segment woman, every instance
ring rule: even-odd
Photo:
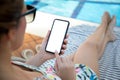
[[[83,44],[79,46],[78,50],[72,55],[61,57],[57,54],[57,50],[55,54],[56,55],[45,52],[45,47],[46,43],[49,33],[48,31],[48,34],[44,40],[42,44],[42,47],[39,53],[38,53],[32,58],[24,64],[11,62],[11,53],[15,50],[21,46],[25,32],[26,24],[25,16],[34,11],[31,11],[26,13],[26,9],[23,0],[0,0],[0,5],[1,9],[0,14],[0,80],[56,80],[60,80],[60,78],[63,80],[86,80],[84,79],[91,80],[97,80],[99,77],[99,70],[98,61],[102,55],[106,45],[109,41],[113,41],[115,40],[115,36],[113,32],[113,27],[115,26],[116,18],[114,17],[110,18],[109,14],[106,11],[104,14],[102,20],[102,22],[98,28]],[[40,66],[41,65],[46,61],[53,58],[56,57],[55,65],[55,69],[51,64],[47,66],[47,68],[43,66],[44,67]],[[66,47],[67,41],[67,37],[64,41],[63,48],[61,51],[62,55],[63,54]],[[41,69],[45,69],[40,71],[38,69],[38,72],[36,67],[35,71],[33,68],[29,67],[31,64],[33,67],[38,66],[42,67]],[[27,65],[29,65],[28,66],[24,66]]]

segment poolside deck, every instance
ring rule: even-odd
[[[35,21],[31,23],[28,23],[27,26],[26,32],[29,33],[37,35],[41,37],[45,37],[46,34],[48,30],[50,30],[54,19],[58,18],[59,19],[63,19],[71,21],[70,22],[70,27],[74,27],[78,25],[85,24],[92,25],[93,26],[97,26],[100,24],[85,21],[73,19],[74,18],[69,18],[55,15],[42,12],[38,11],[37,10]]]

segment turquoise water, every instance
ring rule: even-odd
[[[101,18],[104,12],[107,11],[110,13],[111,17],[114,15],[117,17],[117,26],[120,26],[120,14],[119,16],[120,12],[120,5],[108,4],[103,4],[95,3],[97,4],[92,3],[94,4],[90,3],[85,3],[82,9],[81,10],[81,11],[77,17],[77,19],[80,19],[89,21],[99,23],[101,20]]]
[[[117,17],[117,26],[119,26],[120,27],[120,0],[25,0],[26,4],[30,4],[34,6],[40,11],[48,13],[62,16],[67,17],[75,18],[76,19],[88,21],[98,23],[102,22],[101,21],[101,17],[105,11],[108,11],[110,13],[111,17],[114,15]]]
[[[101,2],[111,2],[116,3],[120,3],[120,0],[88,0],[86,1],[90,1]]]

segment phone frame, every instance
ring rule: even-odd
[[[52,54],[56,53],[51,51],[46,50],[50,37],[52,31],[56,20],[61,21],[67,22],[68,23],[65,33],[63,40],[61,45],[60,52],[57,52],[60,54],[62,47],[62,46],[64,42],[64,40],[67,34],[69,28],[70,22],[68,20],[58,19],[54,19],[51,29],[50,34],[49,34],[47,42],[45,47],[45,51],[50,53],[54,53]]]

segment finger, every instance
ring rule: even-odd
[[[62,55],[66,52],[64,50],[61,50],[60,55]]]
[[[62,45],[62,50],[64,50],[68,47],[66,45]]]
[[[60,63],[61,61],[59,54],[57,51],[55,51],[56,63]]]
[[[70,63],[68,59],[66,58],[68,57],[62,57],[62,62],[63,66],[67,67],[70,66]]]
[[[62,56],[61,59],[62,63],[64,64],[66,61],[65,57]]]
[[[63,45],[64,43],[65,45],[68,43],[68,39],[64,39]]]
[[[65,38],[66,39],[68,39],[69,35],[68,33]]]
[[[59,58],[58,52],[59,51],[55,50],[55,57],[58,58]]]
[[[67,44],[68,43],[68,39],[69,35],[67,34],[64,40],[64,44]]]
[[[62,60],[57,51],[55,51],[56,62],[58,71],[59,71],[59,70],[62,65]]]
[[[55,63],[55,68],[56,72],[60,70],[58,70],[58,65],[56,60]]]
[[[66,63],[70,64],[71,62],[71,61],[67,56],[66,58]]]
[[[72,60],[68,57],[66,57],[66,63],[70,68],[74,68],[74,64]]]

